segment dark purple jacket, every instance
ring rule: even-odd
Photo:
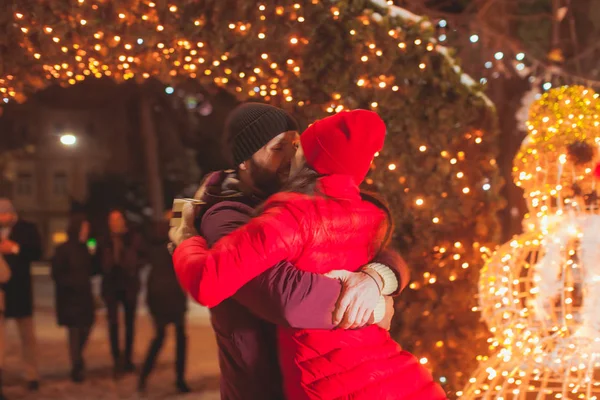
[[[332,320],[333,311],[342,286],[338,281],[316,274],[300,271],[289,263],[283,262],[265,272],[246,285],[232,297],[211,310],[211,320],[218,344],[221,375],[221,400],[284,400],[281,374],[278,362],[276,342],[276,325],[301,328],[330,329],[334,327]],[[215,201],[214,196],[208,202],[215,204],[206,211],[202,217],[200,231],[210,245],[248,222],[261,200],[230,191],[228,195]],[[202,197],[206,200],[215,194],[215,185]]]

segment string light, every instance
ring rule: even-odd
[[[183,39],[177,39],[177,46],[167,46],[160,42],[154,45],[160,49],[162,53],[153,53],[158,63],[164,60],[172,60],[173,67],[169,69],[168,74],[171,78],[179,75],[186,70],[190,77],[195,77],[198,64],[205,63],[205,57],[198,57],[193,59],[189,56],[197,56],[197,50],[191,51],[189,42]],[[53,71],[52,76],[57,79],[63,78],[69,83],[82,80],[87,76],[98,76],[98,71],[93,68],[88,71],[86,59],[92,55],[78,53],[75,57],[76,64],[67,63],[67,67],[62,67]],[[129,79],[135,76],[146,77],[150,75],[146,70],[134,71],[145,65],[138,62],[140,55],[136,57],[126,57],[126,61],[120,58],[119,64],[108,65],[102,69],[104,74],[114,76],[118,79]],[[79,18],[79,25],[90,25],[90,20],[94,21],[94,27],[101,28],[91,33],[98,42],[92,45],[95,51],[102,52],[112,48],[124,39],[119,35],[105,35],[106,24],[98,25],[97,20],[92,18]],[[141,17],[135,9],[116,13],[117,18],[130,24],[135,23],[136,19],[154,22],[155,32],[164,32],[168,28],[159,21],[156,14],[144,12]],[[238,22],[237,24],[232,22],[229,27],[235,32],[244,32],[250,25],[246,23]],[[387,78],[374,83],[381,89],[391,88],[394,92],[400,90],[397,85],[388,86]],[[289,39],[291,44],[303,44],[306,40],[294,35]],[[126,40],[131,40],[139,46],[144,46],[146,42],[142,37],[128,38]],[[370,43],[368,47],[374,51],[376,56],[383,56],[383,50],[377,49],[375,43]],[[282,73],[277,63],[273,62],[268,66],[278,74]],[[276,15],[285,15],[286,11],[285,7],[275,7]],[[53,33],[54,27],[46,25],[41,27],[45,33]],[[225,85],[230,81],[219,76],[214,82]],[[362,79],[357,82],[359,86],[370,86],[372,82]],[[170,12],[179,12],[179,8],[174,4],[169,4],[168,8]],[[203,18],[198,18],[192,21],[196,27],[204,24]],[[131,42],[123,44],[124,49],[129,51],[134,50]],[[32,52],[33,58],[38,59],[44,58],[41,52]],[[300,73],[301,65],[294,65],[291,70],[296,74]],[[15,13],[15,20],[24,19],[24,13]],[[16,92],[12,90],[4,90],[3,98]],[[257,92],[272,95],[277,89]],[[262,39],[266,38],[266,33],[258,31],[257,36]],[[334,110],[344,110],[344,105],[335,105]],[[151,9],[157,6],[154,2],[148,2],[147,6]],[[56,36],[51,39],[57,43],[61,42],[61,37]],[[99,6],[92,4],[87,7],[97,11]],[[205,69],[204,74],[208,76],[212,74],[213,70]],[[179,55],[178,51],[190,51],[189,55]],[[266,6],[262,4],[258,6],[260,11],[266,11]],[[62,46],[61,51],[65,53],[69,51],[68,46]],[[24,32],[29,32],[29,26],[20,26]],[[290,101],[291,94],[286,92],[285,97],[286,101]],[[85,16],[85,8],[81,8],[80,14]],[[417,45],[421,43],[422,39],[414,39]],[[293,8],[298,11],[300,4],[295,4]],[[111,41],[104,42],[106,36],[111,37]],[[426,49],[434,50],[430,43]],[[377,107],[377,103],[373,101],[372,108]],[[74,44],[72,48],[79,48],[79,44]],[[305,19],[290,15],[290,18]],[[219,66],[217,62],[213,62],[213,66]],[[198,42],[198,48],[204,45]],[[145,51],[144,47],[140,47],[140,51]],[[152,70],[152,65],[147,68]],[[248,82],[252,82],[249,76]]]

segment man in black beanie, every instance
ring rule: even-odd
[[[334,312],[342,287],[339,281],[317,274],[300,271],[288,262],[282,262],[248,283],[233,296],[211,309],[211,321],[216,334],[221,372],[221,400],[284,400],[282,380],[278,362],[276,326],[310,329],[326,329],[358,327],[353,320],[334,321]],[[215,172],[207,177],[195,197],[206,202],[199,216],[199,232],[211,246],[219,239],[247,223],[254,214],[254,209],[269,196],[279,191],[289,175],[291,160],[295,154],[299,138],[297,122],[287,113],[275,107],[257,103],[248,103],[240,106],[231,113],[226,124],[227,143],[236,170]],[[399,289],[399,280],[390,269],[390,275],[377,282],[365,273],[354,273],[343,283],[345,296],[356,298],[379,296],[378,284]],[[197,234],[190,221],[184,221],[181,228],[172,230],[170,237],[177,245],[189,235]],[[388,258],[377,261],[388,266],[396,263],[395,259]],[[386,319],[381,325],[386,327],[393,313],[391,304]]]
[[[298,124],[288,113],[280,109],[269,105],[257,103],[246,103],[236,108],[230,115],[226,124],[227,143],[234,164],[238,171],[240,182],[249,194],[258,195],[264,199],[278,191],[289,176],[291,162],[299,141]]]

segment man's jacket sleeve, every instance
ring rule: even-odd
[[[245,225],[217,241],[210,250],[206,240],[199,236],[186,240],[176,248],[173,258],[176,272],[182,286],[201,304],[212,307],[233,295],[246,284],[281,261],[294,259],[303,251],[304,239],[300,234],[300,222],[294,214],[284,206],[274,206],[267,209],[258,217],[252,219]]]
[[[254,278],[240,289],[233,297],[237,301],[257,316],[276,325],[295,328],[312,329],[333,329],[332,318],[335,305],[340,293],[341,285],[338,280],[331,279],[318,274],[302,271],[296,268],[289,262],[283,261]],[[250,221],[250,215],[226,202],[215,205],[206,212],[202,220],[201,233],[210,247],[221,238]]]

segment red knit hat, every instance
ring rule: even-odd
[[[345,111],[315,122],[301,136],[301,142],[307,163],[319,173],[324,175],[339,174],[352,176],[357,185],[361,184],[368,172],[375,154],[382,149],[386,132],[385,122],[374,111],[360,110]]]

